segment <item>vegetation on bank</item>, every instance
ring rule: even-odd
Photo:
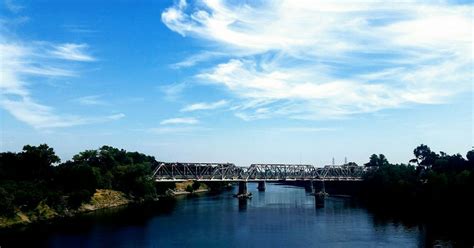
[[[454,208],[461,211],[472,211],[474,204],[472,200],[474,196],[474,150],[467,152],[466,159],[460,154],[449,155],[443,152],[437,153],[433,151],[426,145],[420,145],[414,149],[414,157],[409,164],[391,164],[383,154],[379,155],[372,155],[369,162],[365,164],[369,169],[364,178],[360,195],[365,201],[371,205],[375,205],[398,208],[402,207],[409,208],[415,207],[432,211],[449,208]]]
[[[136,152],[130,152],[105,145],[97,150],[86,150],[76,155],[69,161],[62,163],[52,148],[45,144],[37,146],[26,145],[20,153],[6,152],[0,153],[0,216],[5,220],[10,217],[14,219],[20,216],[29,216],[35,219],[47,219],[54,215],[65,215],[78,210],[85,205],[95,209],[93,195],[99,193],[101,189],[108,189],[109,195],[113,192],[119,192],[129,201],[143,201],[156,199],[157,195],[166,189],[158,188],[151,177],[152,171],[157,162],[154,157]],[[175,185],[160,185],[167,188],[173,188]],[[103,201],[102,205],[109,204]],[[112,201],[109,205],[115,205]]]

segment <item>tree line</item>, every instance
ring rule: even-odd
[[[378,155],[374,154],[369,158],[369,162],[364,165],[369,168],[364,177],[360,194],[361,198],[371,205],[381,205],[385,207],[400,208],[400,207],[411,208],[418,208],[435,211],[442,209],[450,209],[454,208],[471,212],[474,206],[472,200],[474,196],[474,150],[468,151],[465,159],[460,153],[451,155],[444,152],[437,153],[433,151],[426,145],[422,144],[413,150],[414,158],[410,160],[408,164],[391,164],[383,154]]]
[[[30,211],[36,208],[40,203],[44,203],[58,212],[63,212],[68,209],[78,208],[84,202],[88,202],[97,189],[114,189],[125,193],[133,200],[147,200],[157,198],[157,189],[151,176],[153,169],[157,162],[154,157],[136,152],[130,152],[109,146],[103,146],[96,150],[86,150],[76,155],[70,160],[62,163],[52,148],[45,144],[37,146],[26,145],[21,152],[16,153],[10,152],[0,152],[0,215],[11,215],[18,211]]]

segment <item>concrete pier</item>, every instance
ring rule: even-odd
[[[327,191],[326,193],[325,185],[324,181],[320,181],[322,182],[318,183],[318,186],[315,192],[315,203],[317,208],[324,208],[325,203],[325,199],[328,195]]]
[[[314,184],[312,180],[308,181],[306,181],[305,186],[305,190],[308,192],[313,193],[314,191]]]
[[[240,183],[239,181],[239,186],[238,195],[247,195],[248,193],[247,186],[247,182],[243,181],[241,181]]]
[[[260,191],[265,191],[266,187],[266,185],[265,181],[260,181],[259,180],[257,189]]]
[[[313,185],[314,192],[316,193],[322,191],[326,192],[325,185],[324,181],[316,181]]]

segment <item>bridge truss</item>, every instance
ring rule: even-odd
[[[360,181],[365,171],[364,167],[354,166],[336,166],[314,167],[313,165],[295,164],[253,164],[249,167],[238,167],[231,163],[169,163],[161,162],[154,171],[153,175],[156,181],[183,181],[187,180],[208,181],[288,181],[303,180],[326,181]]]

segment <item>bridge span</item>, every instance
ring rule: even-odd
[[[300,181],[360,181],[366,170],[363,166],[333,166],[317,167],[307,164],[253,164],[248,167],[242,167],[236,166],[232,163],[191,163],[169,162],[160,162],[153,172],[153,176],[157,182],[171,182],[193,180],[207,182],[211,181],[224,182],[228,181],[243,182]]]

